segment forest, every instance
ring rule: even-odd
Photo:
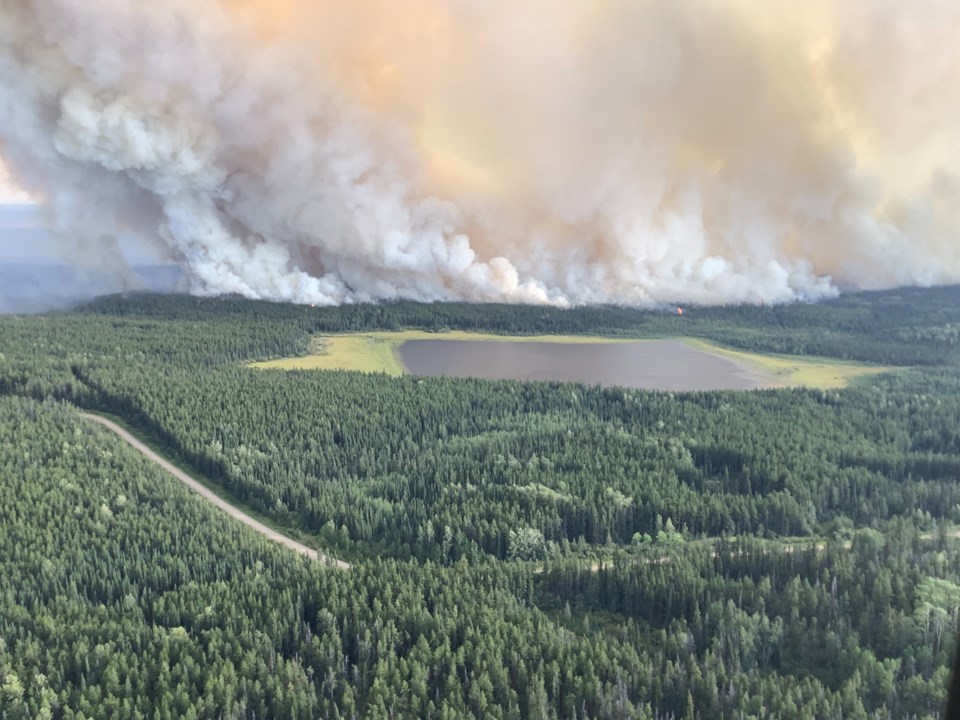
[[[355,717],[432,718],[937,718],[941,712],[960,608],[960,367],[954,355],[960,331],[960,287],[847,295],[816,305],[651,310],[400,303],[314,308],[223,298],[148,295],[112,296],[70,312],[0,319],[0,718]],[[306,353],[313,333],[402,328],[480,330],[507,334],[578,333],[636,337],[692,336],[754,351],[857,359],[901,368],[840,390],[661,393],[567,384],[251,370],[247,362]],[[273,545],[203,502],[108,432],[80,418],[79,409],[113,416],[239,505],[354,565],[349,571],[325,567]]]

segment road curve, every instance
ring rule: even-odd
[[[333,558],[306,546],[266,526],[218,496],[202,484],[160,456],[131,434],[115,423],[101,416],[81,412],[83,417],[108,429],[149,459],[215,506],[267,538],[305,556],[342,569],[350,569],[350,564]]]

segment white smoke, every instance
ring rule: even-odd
[[[2,0],[0,7],[0,151],[19,182],[50,205],[60,230],[84,238],[135,232],[183,266],[196,290],[322,304],[396,297],[540,302],[777,301],[826,296],[842,289],[960,281],[960,92],[960,57],[955,40],[960,4],[949,0],[861,0],[796,2],[784,0],[526,0],[512,3],[483,0],[163,0]]]

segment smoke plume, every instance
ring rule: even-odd
[[[0,152],[21,186],[44,199],[61,231],[92,238],[135,233],[182,266],[194,290],[323,304],[396,297],[570,303],[783,301],[827,296],[841,289],[960,281],[960,56],[956,42],[960,4],[952,0],[809,0],[525,0],[518,2],[479,0],[162,0],[3,0],[0,4]]]

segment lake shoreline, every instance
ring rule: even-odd
[[[807,357],[753,353],[724,346],[696,337],[685,336],[636,338],[593,335],[512,335],[459,331],[432,332],[420,330],[403,330],[332,334],[324,333],[315,336],[315,350],[308,355],[248,363],[248,367],[259,370],[304,371],[352,371],[385,374],[396,377],[411,373],[402,358],[402,347],[413,341],[514,344],[534,343],[550,346],[556,350],[586,346],[648,345],[654,343],[673,342],[717,358],[722,358],[735,363],[739,372],[746,373],[751,388],[811,387],[821,389],[839,389],[862,378],[898,370],[896,368],[821,357]]]

